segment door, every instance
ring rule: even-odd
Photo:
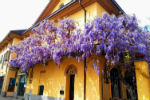
[[[77,74],[77,70],[76,66],[75,66],[73,64],[69,65],[67,68],[66,66],[65,75],[67,75],[66,78],[66,96],[65,100],[74,100],[74,88],[75,78],[75,74]]]
[[[25,89],[24,85],[26,84],[26,76],[25,75],[21,75],[19,80],[18,87],[18,96],[24,96]]]
[[[4,76],[0,77],[0,94],[2,89],[3,83],[4,77],[2,77]]]
[[[70,75],[70,93],[69,100],[74,100],[74,79],[75,75],[73,74],[74,75]]]
[[[8,92],[14,92],[16,80],[16,78],[11,78],[9,79]]]

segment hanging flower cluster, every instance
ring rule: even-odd
[[[13,59],[11,59],[10,64],[10,66],[17,67],[21,67],[24,71],[29,69],[31,67],[38,63],[42,63],[45,64],[48,60],[53,59],[56,63],[58,65],[60,64],[60,60],[61,60],[63,56],[68,55],[73,51],[76,52],[79,50],[78,44],[79,38],[75,37],[77,36],[75,30],[76,32],[76,25],[74,21],[68,18],[67,19],[61,20],[60,19],[58,24],[57,24],[52,21],[46,20],[37,27],[33,29],[34,34],[33,34],[26,38],[22,41],[16,45],[10,47],[10,51],[13,53],[14,51],[17,55],[17,58]]]
[[[77,27],[76,23],[72,20],[68,18],[61,20],[59,20],[57,24],[52,21],[47,20],[42,23],[37,27],[33,29],[34,34],[33,34],[26,38],[15,46],[10,47],[11,52],[15,52],[17,54],[17,58],[11,60],[10,62],[10,66],[23,68],[23,70],[27,70],[31,67],[38,63],[46,63],[47,60],[53,59],[56,63],[58,65],[60,64],[61,60],[64,56],[68,56],[69,57],[73,55],[74,55],[77,60],[80,61],[80,57],[82,54],[82,58],[93,55],[93,54],[100,55],[105,55],[106,60],[108,65],[109,64],[117,65],[122,58],[121,57],[122,54],[124,57],[127,52],[129,56],[133,58],[135,57],[136,53],[139,53],[145,55],[145,59],[149,61],[150,41],[150,37],[149,33],[144,31],[138,26],[136,17],[135,16],[131,16],[123,15],[117,17],[114,15],[109,16],[105,13],[102,17],[98,17],[94,19],[94,20],[86,24],[84,29],[77,28]],[[98,70],[98,67],[96,63],[93,63],[93,67]]]
[[[138,25],[136,17],[134,16],[120,15],[122,16],[116,17],[115,15],[109,16],[106,14],[105,14],[101,17],[99,17],[93,20],[91,24],[85,27],[85,33],[89,44],[89,42],[96,45],[97,46],[90,51],[94,51],[97,55],[104,53],[107,60],[107,64],[111,64],[116,65],[120,60],[121,55],[125,56],[127,52],[133,59],[135,57],[137,53],[144,55],[147,60],[149,59],[150,43],[150,33],[143,31]],[[88,51],[89,53],[89,50]]]

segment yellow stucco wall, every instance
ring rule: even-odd
[[[65,70],[67,66],[72,64],[76,66],[77,70],[77,74],[75,75],[74,92],[74,100],[83,100],[84,96],[84,72],[83,61],[79,62],[75,59],[73,58],[69,58],[71,59],[65,58],[60,65],[60,68],[52,61],[49,62],[47,66],[43,66],[42,64],[38,64],[33,70],[33,80],[31,84],[29,82],[29,76],[28,77],[26,92],[28,94],[30,89],[31,91],[32,89],[32,94],[37,95],[38,95],[39,91],[39,87],[40,85],[44,85],[44,96],[56,97],[59,98],[59,97],[66,98],[66,91],[67,85],[66,81],[67,76],[65,74]],[[92,65],[93,65],[92,59],[88,59],[91,60],[88,64],[87,75],[86,90],[87,96],[86,94],[87,100],[102,100],[102,96],[101,94],[102,90],[100,89],[103,89],[99,87],[101,83],[101,78],[100,80],[99,75],[97,75],[95,70],[94,70]],[[65,95],[60,95],[60,91],[63,87]],[[101,59],[100,63],[100,67],[103,67],[103,59]],[[40,73],[41,71],[45,71],[45,73]],[[64,99],[67,100],[69,99]]]
[[[87,76],[86,81],[87,79],[86,84],[86,94],[87,100],[102,100],[102,77],[101,79],[102,74],[102,70],[104,66],[104,61],[105,61],[104,57],[99,57],[99,62],[98,66],[100,67],[100,71],[99,75],[97,74],[95,69],[93,67],[93,58],[88,58],[87,61],[88,62],[87,65],[87,73],[86,71]]]
[[[9,80],[10,78],[14,78],[15,77],[15,73],[17,72],[9,70],[6,75],[4,81],[2,90],[3,92],[7,92],[8,88]]]
[[[42,64],[38,64],[33,70],[33,80],[31,85],[29,82],[29,77],[27,83],[26,93],[29,93],[29,90],[32,90],[32,94],[37,94],[38,96],[39,91],[39,87],[40,85],[44,85],[44,94],[42,95],[46,96],[57,97],[61,97],[65,98],[66,93],[66,91],[64,95],[60,95],[60,91],[62,87],[63,88],[65,92],[66,88],[66,82],[65,69],[68,65],[73,64],[77,67],[78,73],[79,74],[75,75],[75,90],[74,96],[76,99],[83,100],[83,83],[84,85],[83,76],[83,65],[82,67],[80,62],[79,64],[76,59],[70,58],[72,59],[66,59],[60,64],[60,68],[52,61],[49,62],[47,66],[43,66]],[[46,71],[45,73],[41,73],[41,71]]]
[[[14,78],[16,73],[16,71],[8,70],[9,69],[9,65],[7,61],[7,64],[4,65],[7,65],[7,69],[6,74],[4,80],[2,91],[5,92],[7,92],[8,88],[9,80],[10,78]],[[20,39],[16,38],[14,38],[12,44],[13,45],[14,45],[20,42]],[[10,55],[10,59],[17,57],[16,56],[16,54],[14,53]],[[7,49],[8,51],[8,46]],[[6,66],[5,67],[6,69]]]
[[[18,83],[19,79],[19,75],[18,74],[20,73],[21,69],[19,69],[18,71],[17,69],[16,75],[17,73],[16,78],[16,83]],[[15,85],[14,93],[15,92],[17,92],[17,86]]]
[[[96,2],[93,3],[85,8],[87,13],[86,20],[87,18],[87,23],[92,20],[98,16],[100,16],[105,12],[107,12],[105,9]],[[66,15],[66,17],[68,17],[74,20],[78,23],[78,27],[83,28],[84,28],[84,11],[82,10],[79,11],[69,16]]]
[[[21,41],[19,38],[14,38],[12,44],[13,45],[15,45]],[[13,52],[10,56],[10,59],[16,58],[16,54],[14,53]]]
[[[150,82],[149,67],[148,62],[144,61],[137,61],[133,64],[135,64],[135,70],[136,76],[137,88],[138,100],[150,100]]]
[[[57,5],[52,12],[52,13],[59,9],[62,3],[63,4],[65,5],[70,2],[72,0],[60,0],[60,1]]]

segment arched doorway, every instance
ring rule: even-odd
[[[119,76],[119,72],[116,68],[112,68],[114,69],[111,69],[110,73],[111,85],[111,92],[112,98],[121,98],[121,89]]]
[[[66,68],[65,72],[66,78],[66,100],[74,100],[74,87],[75,79],[75,75],[77,72],[77,70],[75,66],[74,65],[70,65]]]

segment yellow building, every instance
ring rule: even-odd
[[[8,61],[11,59],[9,50],[9,46],[14,45],[19,42],[20,39],[21,41],[22,36],[21,38],[22,33],[26,30],[12,30],[12,32],[11,30],[5,38],[4,38],[0,44],[0,59],[1,57],[0,66],[0,92],[2,96],[12,96],[15,86],[15,76],[14,72],[17,72],[14,70],[10,70],[9,66]],[[10,84],[14,82],[14,85]]]
[[[6,75],[8,68],[9,70],[8,62],[8,58],[9,54],[8,50],[7,46],[11,44],[9,43],[10,44],[6,44],[8,45],[2,48],[4,49],[1,50],[0,57],[0,94],[1,92],[3,83],[5,75]]]
[[[3,86],[2,93],[9,96],[14,94],[15,97],[20,96],[24,96],[25,100],[106,100],[113,99],[117,100],[121,98],[126,100],[131,98],[127,90],[128,86],[126,86],[119,80],[114,81],[114,77],[120,73],[125,77],[127,81],[135,76],[136,78],[134,82],[128,82],[131,83],[135,83],[137,88],[135,92],[136,96],[137,96],[138,100],[150,100],[150,76],[148,66],[148,62],[140,60],[136,60],[134,64],[135,70],[134,69],[135,75],[131,75],[124,70],[122,66],[120,69],[112,68],[108,71],[108,74],[102,74],[102,70],[104,70],[104,64],[105,60],[102,55],[99,59],[100,74],[98,76],[92,66],[93,62],[92,62],[91,58],[87,58],[88,63],[87,64],[87,69],[86,74],[84,70],[83,61],[79,62],[74,58],[69,58],[71,59],[66,58],[62,61],[59,68],[53,61],[49,61],[47,65],[37,64],[34,68],[30,69],[28,74],[20,72],[20,69],[9,69],[6,75]],[[22,39],[32,33],[31,29],[37,26],[41,23],[43,19],[55,20],[64,18],[68,17],[74,20],[79,23],[80,27],[83,27],[84,23],[84,18],[86,17],[87,21],[93,19],[97,16],[101,16],[105,11],[109,14],[115,13],[113,14],[119,15],[122,11],[119,7],[114,0],[81,0],[81,6],[79,0],[51,0],[43,12],[32,27],[27,30],[22,34],[20,38],[13,38],[13,42],[12,45],[14,45]],[[9,92],[8,90],[10,77],[16,79],[15,87],[13,91]],[[16,56],[13,53],[10,57],[10,59]],[[86,11],[86,16],[83,9],[84,7]]]

